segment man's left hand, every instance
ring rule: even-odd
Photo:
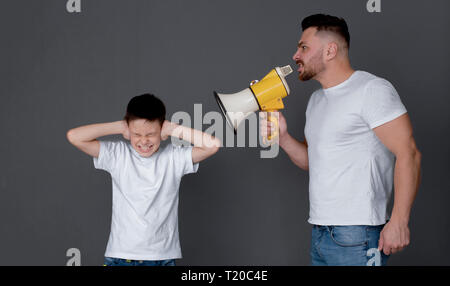
[[[409,228],[407,223],[402,222],[395,220],[390,220],[384,227],[380,234],[379,244],[378,249],[379,251],[383,250],[383,252],[387,255],[393,254],[402,250],[409,245],[410,241],[410,233]]]

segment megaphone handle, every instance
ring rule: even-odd
[[[264,144],[270,143],[271,144],[273,143],[274,139],[276,139],[278,135],[279,126],[278,119],[276,116],[273,116],[269,115],[273,112],[275,112],[278,110],[270,110],[272,111],[267,111],[267,120],[274,124],[275,126],[275,132],[271,134],[269,129],[268,131],[267,140],[267,142],[265,137],[263,138]]]

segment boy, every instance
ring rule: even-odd
[[[186,174],[197,172],[199,162],[215,154],[221,144],[219,140],[210,135],[197,130],[175,124],[165,119],[165,106],[161,100],[150,94],[144,94],[130,99],[124,120],[120,121],[82,126],[68,131],[67,138],[77,148],[93,157],[95,168],[105,170],[111,174],[113,187],[113,199],[111,231],[105,255],[105,265],[175,265],[175,259],[181,258],[181,253],[178,230],[178,193],[181,177]],[[171,144],[164,147],[160,146],[161,140],[165,140],[170,136],[175,136],[195,145],[191,147],[177,147]],[[114,134],[122,134],[128,141],[100,141],[95,138]]]

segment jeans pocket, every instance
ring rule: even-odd
[[[338,245],[344,247],[351,247],[367,245],[368,241],[367,230],[366,226],[331,226],[329,227],[331,239]]]

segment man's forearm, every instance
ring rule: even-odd
[[[414,199],[415,199],[420,181],[420,169],[421,155],[417,150],[408,154],[397,156],[396,161],[394,175],[394,204],[391,217],[391,220],[399,221],[408,225],[411,210]]]
[[[298,141],[287,133],[286,132],[286,136],[280,137],[280,145],[287,154],[294,164],[304,170],[309,170],[308,154],[307,149],[307,145],[303,142]]]
[[[124,126],[124,121],[116,121],[115,122],[92,124],[78,127],[70,130],[67,134],[69,141],[74,142],[85,142],[94,140],[97,138],[104,136],[116,134],[122,134]]]

